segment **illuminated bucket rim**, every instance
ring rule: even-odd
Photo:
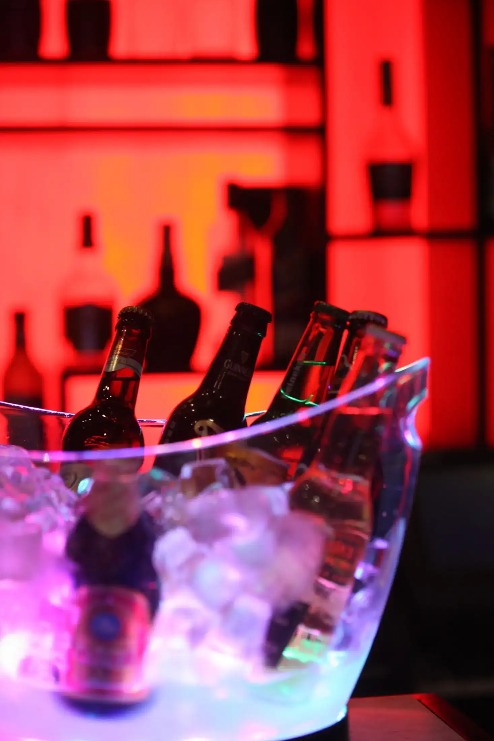
[[[26,738],[35,738],[39,741],[61,741],[73,737],[81,741],[113,741],[116,729],[126,741],[163,741],[163,718],[169,723],[167,737],[176,741],[281,741],[313,733],[336,724],[344,717],[348,700],[365,663],[392,584],[406,528],[407,510],[402,514],[390,542],[387,573],[381,576],[385,582],[373,626],[364,625],[364,648],[354,661],[352,657],[345,663],[344,651],[330,651],[331,657],[313,674],[309,664],[306,670],[271,674],[249,685],[248,690],[226,661],[218,660],[217,677],[206,677],[203,683],[190,681],[187,672],[204,671],[201,653],[196,654],[191,665],[179,667],[186,674],[175,677],[175,667],[171,665],[147,701],[110,720],[93,712],[76,713],[63,704],[56,690],[50,692],[13,679],[6,681],[0,672],[0,735],[3,741],[20,741]],[[196,453],[254,439],[292,425],[325,415],[345,404],[358,404],[359,400],[397,384],[418,380],[408,388],[417,393],[399,416],[406,419],[406,445],[419,456],[422,445],[415,429],[414,418],[420,402],[426,396],[426,380],[430,362],[428,358],[422,358],[345,396],[276,420],[234,431],[178,443],[148,445],[143,448],[98,450],[85,452],[27,451],[33,463],[53,463],[112,460]],[[69,421],[73,415],[69,413],[21,407],[28,412]],[[142,427],[162,427],[163,419],[139,419]],[[0,402],[0,410],[20,407]],[[300,701],[293,702],[293,691],[300,692]]]
[[[179,453],[196,452],[222,446],[234,442],[243,442],[314,418],[323,416],[344,404],[350,404],[399,382],[400,379],[413,374],[427,373],[430,365],[430,358],[424,357],[343,396],[313,407],[306,407],[292,414],[252,426],[209,436],[195,438],[181,442],[167,443],[159,445],[147,445],[137,448],[113,448],[105,450],[75,451],[50,450],[46,451],[28,450],[29,456],[34,462],[50,463],[108,460],[128,459],[152,456],[172,456]],[[40,416],[54,417],[68,422],[75,414],[24,406],[1,401],[0,409],[16,409]],[[166,418],[139,418],[139,422],[142,427],[159,427],[164,425]],[[247,417],[259,415],[264,412],[249,412]]]

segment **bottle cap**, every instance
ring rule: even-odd
[[[247,318],[258,324],[261,328],[265,328],[272,320],[272,314],[268,311],[256,305],[245,302],[242,302],[237,305],[235,310],[238,317]]]
[[[348,320],[350,328],[356,327],[357,328],[369,324],[376,325],[385,329],[387,327],[388,321],[386,316],[380,313],[366,310],[357,310],[351,312]]]
[[[150,331],[153,321],[151,314],[141,307],[132,305],[122,308],[119,312],[117,318],[117,323],[133,324],[137,326],[141,329]]]
[[[349,312],[341,308],[319,300],[314,303],[312,311],[315,312],[331,316],[337,323],[345,325],[350,315]]]

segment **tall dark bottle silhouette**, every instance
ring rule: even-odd
[[[145,372],[187,372],[191,370],[190,362],[196,345],[201,323],[201,312],[198,304],[179,290],[176,285],[174,259],[172,243],[172,225],[168,222],[162,226],[162,247],[159,271],[159,284],[156,291],[136,302],[152,316],[154,322],[153,333],[148,346]]]

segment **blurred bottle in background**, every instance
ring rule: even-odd
[[[173,227],[169,222],[161,226],[162,241],[159,268],[159,281],[156,290],[151,294],[135,302],[147,311],[153,319],[153,332],[147,351],[145,372],[155,373],[164,372],[187,372],[191,370],[191,360],[198,338],[201,321],[201,312],[198,303],[180,291],[177,286],[174,260]]]
[[[101,248],[94,236],[95,217],[92,213],[86,213],[80,216],[80,234],[71,269],[64,281],[61,293],[61,304],[63,308],[63,331],[70,348],[62,373],[61,409],[65,411],[64,383],[71,375],[99,373],[104,361],[104,354],[113,333],[115,308],[119,300],[119,290],[116,282],[103,265]]]
[[[0,61],[18,62],[23,61],[34,61],[38,59],[38,49],[40,40],[41,24],[41,13],[40,0],[0,0]]]
[[[66,22],[69,47],[69,60],[74,61],[106,61],[109,57],[109,49],[111,29],[111,5],[110,0],[66,0]]]
[[[44,388],[43,377],[30,356],[26,334],[26,311],[17,311],[12,315],[14,340],[12,353],[4,372],[3,381],[3,397],[5,401],[25,406],[40,408],[44,408]],[[9,443],[33,450],[43,449],[44,438],[42,421],[37,415],[20,412],[8,416],[7,421]]]
[[[395,105],[395,90],[393,84],[393,63],[389,60],[382,60],[379,65],[379,85],[380,93],[378,117],[368,145],[367,156],[367,164],[373,213],[374,229],[375,233],[400,232],[408,233],[411,229],[411,206],[414,166],[412,145],[402,127]]]

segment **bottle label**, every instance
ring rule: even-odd
[[[124,369],[131,369],[136,375],[140,377],[142,373],[142,366],[133,356],[135,352],[134,348],[125,348],[124,346],[120,346],[117,351],[109,356],[104,368],[104,372],[112,372]]]
[[[141,700],[147,693],[143,678],[143,661],[150,630],[150,615],[147,602],[143,595],[125,588],[110,586],[85,586],[78,589],[76,596],[76,618],[67,659],[67,668],[64,691],[74,698],[125,703]]]
[[[224,431],[223,428],[210,419],[199,419],[194,425],[194,430],[195,436],[200,437],[218,434]]]
[[[343,586],[352,583],[355,570],[364,553],[368,538],[367,534],[357,529],[341,528],[342,529],[335,528],[333,537],[328,540],[326,548],[324,563],[321,573],[321,577],[325,580]]]

